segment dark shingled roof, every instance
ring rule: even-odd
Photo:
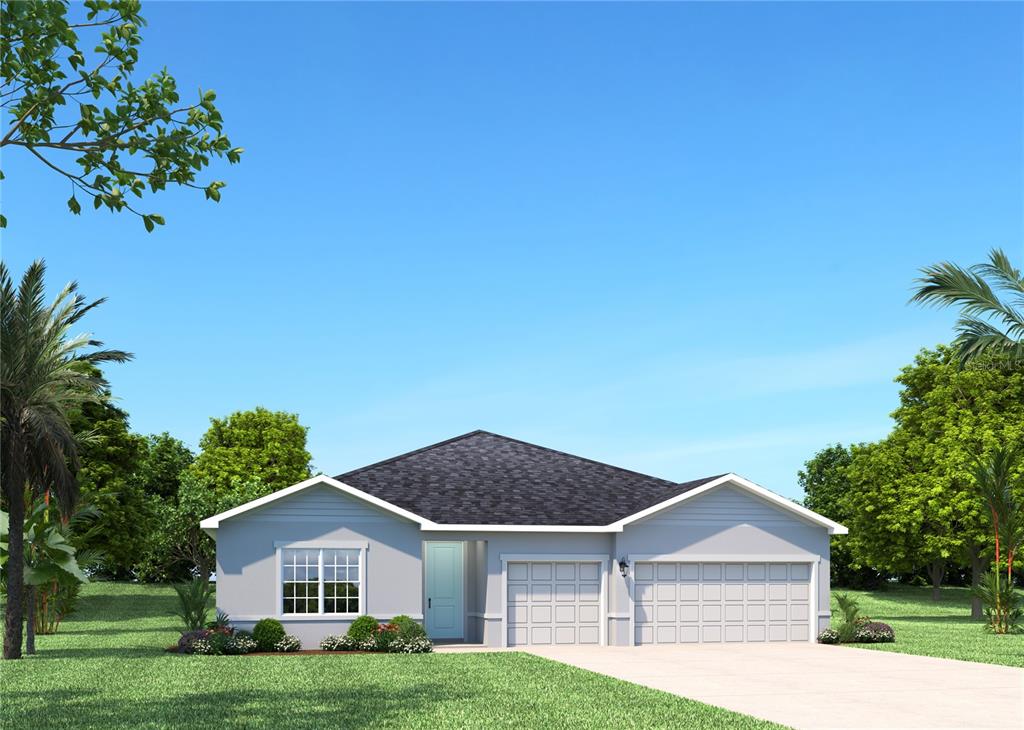
[[[338,480],[437,523],[451,524],[605,526],[717,478],[713,477],[682,483],[672,482],[484,431],[476,431],[337,476]]]

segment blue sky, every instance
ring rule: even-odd
[[[219,206],[178,191],[150,199],[145,209],[165,214],[167,226],[148,236],[137,219],[86,210],[77,219],[66,212],[67,185],[17,151],[5,152],[3,259],[18,272],[34,257],[46,257],[53,286],[75,277],[88,295],[111,298],[90,320],[90,330],[138,359],[109,373],[113,388],[140,432],[168,431],[195,446],[211,417],[258,405],[300,413],[316,467],[332,474],[479,427],[676,480],[733,470],[793,498],[798,467],[827,442],[871,440],[886,434],[898,392],[891,380],[918,349],[949,339],[953,314],[906,305],[918,267],[945,259],[975,263],[994,245],[1024,256],[1024,39],[1024,6],[1011,4],[692,4],[612,5],[147,3],[142,65],[147,72],[167,64],[183,89],[214,88],[233,142],[247,149],[242,165],[215,171],[229,182]]]

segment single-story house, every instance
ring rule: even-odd
[[[276,617],[309,648],[327,635],[344,633],[354,618],[366,613],[384,620],[403,613],[423,622],[430,638],[502,647],[538,644],[639,645],[673,643],[813,641],[830,620],[829,536],[848,532],[841,525],[732,473],[677,483],[483,431],[476,431],[334,477],[317,476],[200,522],[217,543],[217,603],[239,627],[249,628],[262,617]]]

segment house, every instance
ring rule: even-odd
[[[812,641],[829,622],[829,535],[847,533],[845,527],[732,473],[679,484],[483,431],[476,431],[334,477],[318,476],[202,521],[200,526],[217,541],[217,602],[236,624],[247,629],[262,617],[276,617],[308,647],[315,647],[324,635],[344,633],[355,616],[368,613],[382,620],[404,613],[423,622],[430,638],[500,646],[539,644],[635,644]]]

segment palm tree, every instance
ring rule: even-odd
[[[45,302],[45,264],[37,260],[27,269],[17,289],[5,265],[0,262],[0,486],[10,516],[3,657],[8,660],[21,657],[24,598],[24,525],[26,513],[26,495],[48,490],[64,515],[71,515],[77,496],[77,450],[74,434],[67,420],[68,410],[102,399],[106,383],[90,366],[105,362],[125,362],[132,357],[126,352],[98,349],[103,345],[86,334],[72,334],[70,330],[105,299],[88,303],[77,291],[77,283],[69,283],[48,306]]]
[[[942,306],[960,306],[961,315],[956,325],[957,336],[952,343],[958,351],[962,366],[986,354],[1001,355],[1016,363],[1024,363],[1024,276],[1012,266],[1006,254],[1001,249],[993,249],[989,255],[989,262],[964,268],[948,261],[920,269],[923,276],[917,279],[918,287],[911,301]]]

